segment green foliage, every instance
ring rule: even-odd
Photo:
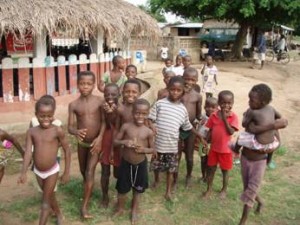
[[[159,22],[167,22],[162,10],[160,9],[156,9],[154,10],[149,7],[149,5],[139,5],[138,7],[154,18]]]

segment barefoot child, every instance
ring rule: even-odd
[[[11,151],[12,145],[14,145],[20,154],[24,157],[24,151],[17,139],[13,136],[9,134],[5,131],[1,129],[0,130],[0,140],[2,143],[0,147],[0,185],[5,172],[5,167],[9,159],[10,152],[8,151]]]
[[[189,67],[184,71],[183,77],[185,85],[184,88],[184,94],[182,98],[182,102],[186,108],[188,112],[190,121],[192,124],[195,120],[200,121],[202,117],[201,113],[202,105],[202,96],[196,92],[194,88],[198,80],[198,72],[195,68]],[[191,176],[193,168],[193,155],[194,151],[195,135],[190,131],[180,131],[180,140],[184,145],[184,149],[181,148],[183,144],[179,144],[179,162],[181,157],[182,151],[185,153],[186,167],[187,170],[185,186],[188,187],[190,186]],[[177,181],[177,176],[175,180],[175,186]]]
[[[55,103],[47,98],[41,98],[36,102],[35,109],[35,113],[40,125],[35,127],[29,128],[26,135],[26,147],[23,165],[21,174],[18,180],[19,183],[25,183],[27,179],[26,173],[31,161],[32,156],[33,157],[34,167],[33,171],[36,175],[38,183],[43,192],[41,211],[39,221],[39,225],[45,225],[52,209],[56,215],[57,219],[57,224],[61,224],[63,218],[56,200],[54,189],[58,178],[60,167],[57,161],[57,153],[60,144],[65,152],[65,169],[60,181],[64,183],[69,182],[70,164],[71,154],[67,140],[62,128],[54,125],[52,123],[54,119]]]
[[[229,176],[228,173],[232,168],[232,153],[230,149],[229,144],[231,137],[238,129],[238,118],[236,114],[231,111],[234,101],[234,96],[232,92],[227,90],[219,92],[218,99],[218,104],[220,109],[211,115],[206,125],[209,129],[209,135],[211,135],[211,143],[210,150],[208,155],[208,159],[207,190],[204,194],[204,197],[209,197],[212,191],[212,186],[215,172],[219,163],[222,172],[223,178],[223,186],[220,193],[220,198],[225,198],[227,193],[228,180]]]
[[[212,97],[206,99],[204,107],[205,111],[205,114],[202,115],[202,118],[199,125],[198,131],[206,142],[210,144],[209,136],[208,138],[208,133],[209,129],[206,126],[208,120],[211,114],[217,111],[218,107],[218,102],[216,98]],[[211,146],[208,144],[207,148],[206,146],[205,148],[204,146],[200,144],[199,147],[199,153],[201,160],[201,170],[203,183],[207,181],[207,172],[208,166],[207,167],[208,152],[208,148]]]
[[[125,72],[125,76],[126,74],[127,79],[136,79],[137,75],[137,67],[135,65],[131,64],[127,66]]]
[[[154,153],[153,142],[154,135],[152,130],[145,126],[145,121],[148,117],[150,106],[149,102],[144,99],[137,99],[133,105],[133,122],[124,123],[121,128],[114,141],[114,146],[121,146],[122,158],[116,188],[118,192],[117,215],[122,214],[124,209],[126,195],[132,188],[133,196],[131,207],[131,220],[132,224],[136,223],[140,196],[148,187],[148,174],[146,154]]]
[[[167,87],[168,83],[173,76],[175,76],[175,73],[172,71],[168,71],[163,74],[164,79],[163,80],[166,86],[165,88],[159,90],[157,96],[157,100],[159,100],[168,96],[168,91]]]
[[[122,88],[127,79],[127,78],[124,73],[125,65],[125,61],[122,56],[117,55],[113,57],[112,61],[113,67],[111,71],[108,71],[103,74],[98,84],[98,90],[103,93],[105,85],[109,83],[113,83],[117,84],[121,91],[122,89]]]
[[[235,150],[239,150],[240,145],[243,147],[241,159],[241,170],[244,188],[244,191],[241,196],[241,199],[244,204],[243,214],[240,223],[241,225],[245,224],[250,210],[256,201],[258,204],[256,212],[259,213],[263,205],[262,198],[257,194],[263,177],[267,163],[267,151],[270,155],[279,145],[280,139],[277,129],[286,128],[287,122],[282,126],[278,125],[278,120],[282,118],[279,113],[271,106],[269,104],[272,99],[272,91],[266,84],[260,84],[253,86],[249,94],[249,108],[244,115],[242,127],[245,127],[246,132],[241,133],[237,142],[238,146],[236,146]],[[256,129],[253,130],[252,125],[255,125]],[[255,131],[260,128],[259,132]],[[262,129],[266,127],[269,129]]]
[[[81,216],[84,218],[89,218],[93,217],[88,213],[88,203],[92,192],[94,181],[94,174],[98,160],[101,147],[103,133],[105,128],[102,113],[101,106],[103,102],[102,98],[99,97],[92,94],[95,84],[95,75],[90,71],[79,72],[78,77],[77,84],[80,94],[79,98],[69,104],[68,130],[71,135],[75,135],[78,141],[78,157],[80,169],[84,183],[84,196],[81,211]]]
[[[105,86],[104,93],[105,102],[102,107],[104,114],[104,118],[106,126],[103,136],[102,141],[102,153],[100,158],[101,166],[101,178],[102,200],[102,205],[107,209],[109,202],[108,190],[109,188],[110,168],[111,163],[112,165],[111,156],[113,138],[113,134],[115,127],[116,117],[117,119],[118,100],[120,95],[119,88],[116,84],[110,83]],[[119,155],[118,152],[115,152],[113,162],[118,162]],[[117,178],[116,174],[117,168],[114,164],[114,177]]]
[[[206,65],[205,63],[201,71],[202,77],[203,87],[203,91],[206,95],[206,98],[211,97],[212,97],[214,92],[215,92],[215,85],[218,85],[217,78],[218,69],[217,68],[213,63],[213,59],[212,56],[208,55],[206,57]]]
[[[159,172],[167,172],[167,183],[165,197],[167,200],[171,200],[171,187],[173,174],[178,171],[178,152],[179,130],[181,128],[185,131],[192,130],[193,133],[197,133],[196,132],[189,120],[189,116],[185,106],[181,103],[181,99],[184,93],[184,82],[181,76],[173,76],[168,84],[169,96],[157,101],[152,108],[149,117],[150,123],[156,123],[152,125],[156,129],[155,144],[155,149],[157,152],[157,157],[152,158],[150,169],[154,172],[154,188],[158,183],[158,176]],[[202,139],[200,135],[198,136]]]

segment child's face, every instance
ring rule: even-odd
[[[175,82],[175,83],[171,85],[168,89],[169,93],[169,97],[168,97],[170,101],[175,102],[179,101],[182,97],[184,93],[184,86],[179,82]]]
[[[123,95],[123,99],[125,103],[133,104],[139,96],[140,95],[139,86],[136,84],[132,83],[128,83],[124,86],[122,94]]]
[[[128,79],[132,79],[136,78],[137,74],[137,72],[135,68],[133,67],[127,67],[125,74],[126,75]]]
[[[147,105],[139,104],[138,104],[133,111],[133,116],[134,122],[137,126],[141,126],[144,125],[146,119],[147,119],[149,112],[149,107]]]
[[[217,111],[218,107],[218,106],[219,105],[215,104],[209,102],[207,103],[206,103],[204,107],[206,115],[209,117],[213,112]]]
[[[207,64],[208,65],[212,65],[213,61],[212,57],[211,56],[207,56],[206,60]]]
[[[43,104],[37,109],[39,110],[35,113],[39,123],[42,128],[46,129],[50,127],[54,119],[54,109],[52,105],[43,105]]]
[[[197,82],[198,80],[198,76],[196,74],[188,73],[184,73],[183,77],[185,84],[185,91],[187,92],[191,91]]]
[[[251,91],[249,94],[249,107],[254,110],[257,109],[259,109],[263,107],[264,105],[264,103],[260,100],[259,96],[260,95],[256,92]]]
[[[117,65],[116,63],[117,68],[124,71],[126,65],[125,64],[125,60],[123,58],[119,58],[117,61]]]
[[[186,68],[190,66],[191,64],[191,58],[189,57],[184,57],[182,61],[184,68]]]
[[[80,93],[81,93],[82,96],[87,96],[91,94],[94,88],[95,82],[94,78],[91,76],[81,76],[79,80],[78,81],[77,85]]]
[[[226,94],[228,95],[223,95],[219,97],[218,103],[222,111],[226,112],[224,113],[229,113],[231,110],[234,102],[233,97],[233,96]]]
[[[181,65],[182,63],[182,56],[181,58],[180,56],[176,58],[176,65]]]
[[[163,80],[166,85],[167,86],[170,80],[174,75],[169,73],[170,74],[166,73],[164,76],[164,80]]]
[[[105,100],[110,106],[114,104],[117,104],[119,95],[119,90],[115,87],[110,86],[110,87],[105,88],[104,92],[104,96]]]
[[[171,60],[167,60],[166,62],[165,60],[165,66],[167,67],[171,67],[172,65],[172,61]]]

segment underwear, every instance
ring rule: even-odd
[[[91,144],[93,143],[88,143],[81,141],[78,140],[78,144],[80,147],[87,148],[91,148]]]
[[[254,134],[247,132],[241,132],[238,138],[237,144],[241,146],[243,146],[252,150],[261,150],[276,149],[279,145],[280,144],[276,136],[274,136],[274,140],[272,143],[266,144],[262,144],[257,141]]]
[[[42,179],[45,179],[54,174],[58,173],[60,169],[60,167],[58,163],[59,162],[56,162],[53,167],[46,171],[39,171],[34,165],[33,172]]]

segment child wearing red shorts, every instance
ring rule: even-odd
[[[220,193],[220,198],[225,198],[227,193],[228,179],[229,178],[228,171],[232,169],[233,160],[232,158],[232,154],[229,143],[234,132],[238,131],[238,118],[236,114],[231,111],[234,101],[234,96],[232,92],[227,90],[219,92],[218,99],[218,104],[220,109],[212,114],[209,119],[206,125],[209,129],[209,135],[211,139],[211,145],[208,158],[207,190],[204,194],[204,197],[209,197],[211,193],[214,176],[218,163],[222,171],[223,179],[223,186]]]

